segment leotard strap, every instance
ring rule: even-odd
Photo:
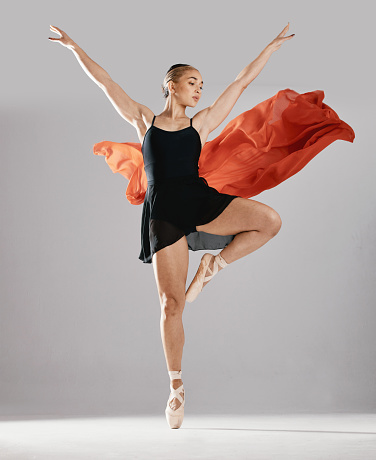
[[[192,126],[192,118],[190,118],[190,126]]]
[[[156,118],[156,115],[154,115],[151,126],[153,126],[155,118]]]

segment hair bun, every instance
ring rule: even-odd
[[[172,70],[178,67],[185,66],[190,66],[187,64],[174,64],[176,65],[172,65],[168,70],[166,74],[166,75]]]

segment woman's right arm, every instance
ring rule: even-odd
[[[60,34],[61,38],[53,38],[49,37],[49,40],[58,42],[72,51],[85,72],[105,93],[115,108],[122,117],[131,124],[136,127],[137,131],[143,130],[141,126],[145,124],[145,119],[149,119],[152,115],[152,111],[144,105],[138,103],[130,98],[118,84],[114,82],[108,73],[88,56],[67,34],[60,29],[50,25],[50,30]]]

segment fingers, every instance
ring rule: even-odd
[[[289,28],[289,22],[287,25],[278,36],[279,37],[283,37],[287,32]]]
[[[63,35],[63,33],[58,28],[51,25],[50,24],[50,29],[51,31],[56,33],[60,35],[60,37],[59,38],[55,38],[49,37],[47,38],[51,41],[60,41],[62,39]]]
[[[61,35],[61,36],[63,35],[62,31],[58,28],[51,25],[50,26],[50,30],[56,33]]]
[[[295,36],[295,34],[292,34],[292,35],[284,37],[280,37],[281,41],[282,44],[283,42],[289,40]]]

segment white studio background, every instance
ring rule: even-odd
[[[206,84],[198,108],[186,110],[189,116],[211,104],[234,78],[290,22],[290,32],[297,35],[274,53],[259,76],[249,85],[225,121],[208,138],[215,138],[232,118],[287,87],[299,92],[324,90],[326,103],[356,131],[354,144],[338,140],[325,149],[300,172],[277,187],[252,198],[272,206],[282,217],[282,231],[265,246],[230,266],[208,285],[193,304],[187,304],[183,316],[186,339],[182,365],[185,387],[189,393],[191,413],[366,412],[376,411],[375,200],[374,176],[376,156],[372,141],[375,130],[374,18],[369,2],[293,1],[169,2],[147,1],[69,2],[42,1],[4,3],[2,28],[1,125],[2,154],[1,181],[0,415],[57,414],[126,414],[161,413],[168,396],[168,376],[159,330],[160,309],[152,266],[139,261],[141,206],[133,206],[125,199],[126,179],[111,172],[103,158],[92,155],[93,144],[100,141],[139,142],[134,128],[121,118],[98,87],[87,77],[71,51],[48,40],[50,23],[64,30],[136,100],[160,114],[164,105],[160,86],[167,69],[175,63],[190,63],[199,69]],[[189,283],[204,252],[190,252]]]

